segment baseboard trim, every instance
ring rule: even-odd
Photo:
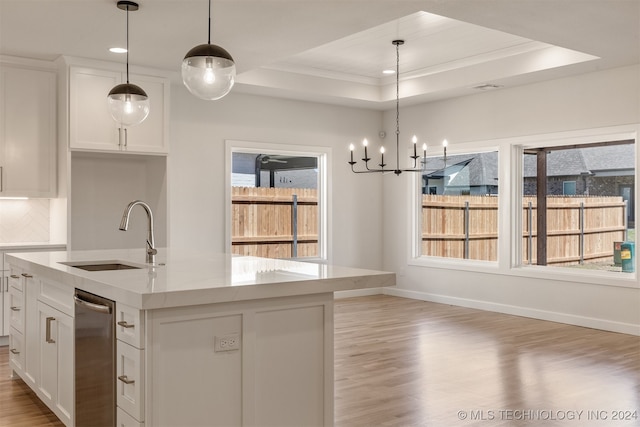
[[[385,295],[389,295],[445,304],[490,311],[531,318],[562,323],[596,329],[633,335],[640,336],[640,325],[582,316],[536,309],[531,308],[463,298],[449,296],[389,287],[381,289]]]
[[[334,292],[334,299],[348,298],[353,297],[368,296],[375,295],[379,295],[383,294],[383,288],[379,287],[377,288],[372,288],[358,289],[352,290],[338,291]]]

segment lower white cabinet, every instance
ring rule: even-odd
[[[0,304],[0,321],[2,325],[0,329],[0,336],[5,336],[9,335],[10,324],[9,315],[10,312],[8,290],[9,290],[8,273],[7,271],[2,270],[0,276],[0,302],[3,304]]]
[[[51,410],[67,425],[72,425],[74,404],[74,325],[72,317],[38,301],[39,337],[40,380],[38,385],[39,395]]]
[[[11,365],[15,370],[20,371],[24,369],[24,358],[25,354],[24,349],[24,339],[23,334],[11,328],[9,336],[9,361]]]
[[[144,391],[145,387],[144,372],[144,350],[138,349],[117,339],[116,350],[116,375],[117,379],[116,384],[116,398],[117,406],[129,414],[137,420],[144,421],[144,401],[145,395]]]
[[[9,315],[10,325],[19,332],[24,333],[25,316],[24,297],[24,293],[20,291],[15,288],[11,288],[8,295],[9,301]]]
[[[144,427],[145,424],[143,422],[139,422],[126,412],[118,407],[116,415],[116,423],[117,427]]]
[[[74,322],[71,309],[64,312],[45,303],[40,298],[51,301],[64,308],[73,294],[73,288],[69,288],[66,293],[35,275],[14,266],[10,266],[7,298],[9,302],[9,353],[9,365],[66,426],[74,426]]]

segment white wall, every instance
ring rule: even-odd
[[[170,238],[171,246],[218,251],[225,251],[225,140],[237,140],[321,147],[329,147],[332,151],[329,200],[329,262],[341,265],[377,269],[382,268],[382,179],[376,176],[352,175],[348,165],[348,145],[365,137],[376,139],[382,118],[381,112],[248,95],[233,92],[221,100],[213,102],[202,101],[189,94],[182,85],[174,84],[171,89],[171,107],[169,173]]]
[[[384,246],[384,269],[398,272],[398,286],[387,293],[534,317],[629,333],[640,334],[640,289],[637,282],[617,285],[601,280],[584,280],[549,276],[542,278],[522,274],[509,266],[510,243],[504,239],[501,244],[502,264],[498,267],[462,271],[454,266],[412,265],[410,251],[410,178],[389,176],[384,179],[383,220],[385,225]],[[456,144],[490,146],[492,140],[501,139],[496,144],[508,157],[509,138],[558,133],[640,123],[640,67],[633,66],[513,88],[506,88],[476,95],[411,107],[401,107],[401,128],[404,134],[416,134],[433,145],[447,138],[454,153]],[[394,127],[396,112],[386,112],[383,119],[388,133]],[[500,179],[502,188],[512,182],[506,170]],[[636,164],[640,164],[639,157],[636,151]],[[507,214],[502,221],[510,221]],[[501,232],[510,230],[501,226]],[[636,200],[638,190],[636,177]]]

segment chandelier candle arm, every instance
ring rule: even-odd
[[[442,143],[444,154],[444,161],[446,165],[447,150],[448,142],[445,138]]]

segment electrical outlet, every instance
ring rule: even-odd
[[[240,349],[240,333],[235,333],[222,336],[215,336],[214,343],[214,352],[220,352],[231,351]]]

